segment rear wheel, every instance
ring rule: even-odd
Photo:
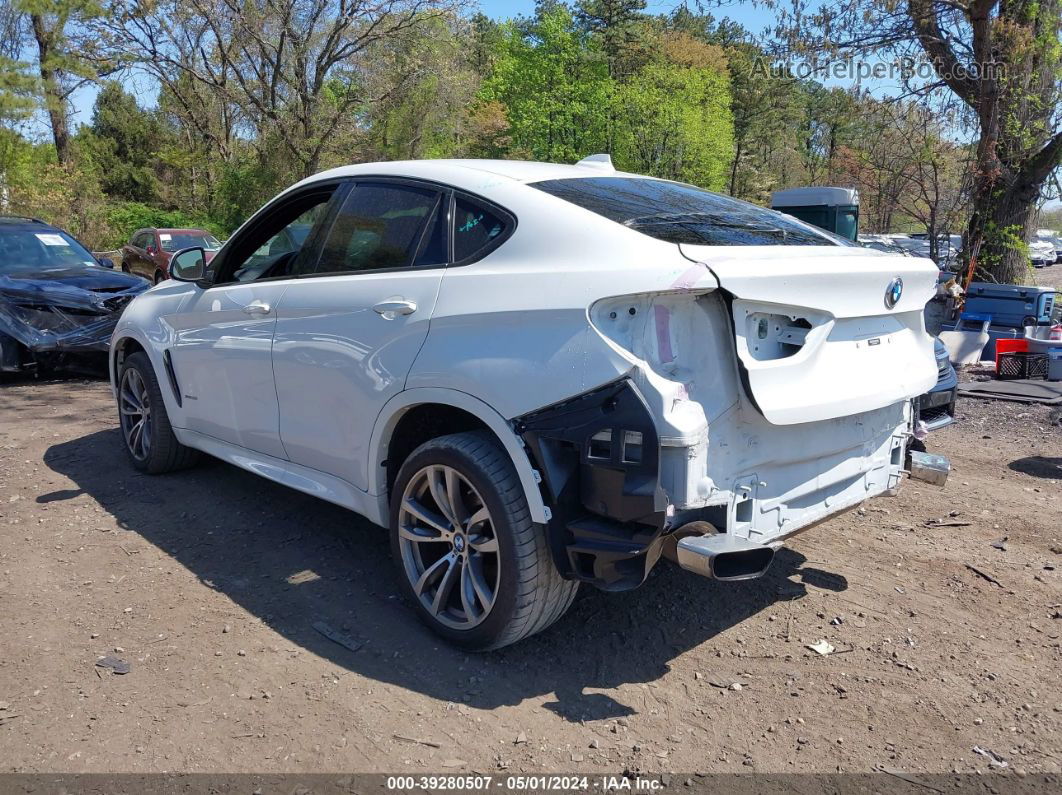
[[[392,493],[391,522],[392,551],[399,571],[402,588],[423,621],[450,642],[471,650],[488,650],[508,645],[548,627],[563,615],[575,597],[579,583],[563,580],[553,564],[543,530],[532,522],[524,493],[509,456],[489,432],[470,432],[439,437],[418,447],[402,466]]]
[[[131,271],[130,267],[126,261],[122,261],[120,268],[122,272],[126,273],[130,273]]]
[[[166,276],[160,270],[156,270],[154,277],[154,284],[158,284],[165,280]]]
[[[194,463],[198,452],[180,443],[173,432],[154,370],[146,354],[138,351],[125,358],[119,375],[118,402],[120,426],[126,450],[135,469],[151,474],[159,474],[187,467]]]

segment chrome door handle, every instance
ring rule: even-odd
[[[243,312],[250,315],[264,315],[269,313],[272,307],[267,303],[259,300],[255,300],[249,304],[242,307]]]
[[[400,315],[409,315],[417,310],[417,305],[414,301],[399,299],[397,300],[387,300],[379,303],[373,306],[373,310],[382,316],[386,319],[393,319]]]

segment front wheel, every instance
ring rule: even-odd
[[[577,593],[578,583],[564,580],[554,566],[543,530],[532,522],[521,484],[507,453],[489,432],[469,432],[440,437],[419,446],[401,467],[393,490],[390,520],[392,547],[403,591],[423,621],[451,643],[472,650],[488,650],[506,646],[544,629],[563,616]]]
[[[179,442],[173,432],[153,366],[145,353],[138,351],[126,357],[119,374],[118,399],[120,427],[127,452],[134,467],[149,474],[159,474],[190,466],[197,459],[197,452]]]

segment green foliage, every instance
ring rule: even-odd
[[[372,145],[386,159],[443,158],[464,154],[474,133],[472,121],[466,109],[472,101],[479,84],[472,65],[475,59],[485,57],[486,51],[467,52],[464,32],[456,19],[449,17],[432,17],[402,39],[379,44],[372,53],[375,64],[383,65],[374,92],[383,98],[368,109]],[[482,32],[489,30],[484,17],[479,27]]]
[[[714,190],[725,190],[734,143],[728,77],[725,71],[707,66],[684,65],[665,58],[660,58],[642,68],[616,90],[613,101],[615,130],[613,151],[618,166],[625,170],[691,183]]]
[[[213,194],[209,208],[209,228],[221,237],[226,236],[234,230],[256,210],[272,197],[282,185],[280,176],[267,162],[263,163],[252,153],[245,151],[231,161],[220,165],[216,178],[212,184]]]
[[[170,228],[202,228],[221,238],[226,236],[226,229],[202,214],[180,210],[162,210],[137,202],[124,202],[111,206],[106,214],[110,232],[106,248],[116,248],[125,244],[136,230],[147,227]]]
[[[1019,224],[1002,225],[990,219],[984,226],[982,247],[978,257],[978,268],[991,275],[1000,267],[1004,265],[1009,255],[1015,255],[1025,262],[1025,271],[1032,267],[1029,246],[1025,239],[1023,226]]]
[[[160,150],[166,137],[163,126],[156,114],[141,109],[133,96],[123,90],[118,82],[108,81],[103,86],[96,100],[90,127],[79,134],[85,151],[97,171],[102,189],[107,194],[117,199],[139,202],[151,202],[158,199],[159,190],[156,169]]]
[[[556,6],[524,24],[510,23],[492,72],[484,83],[481,99],[486,102],[496,101],[504,105],[511,137],[510,152],[513,156],[556,162],[573,162],[592,152],[604,151],[608,128],[608,112],[614,87],[596,41],[577,27],[570,11],[565,6]]]
[[[598,42],[607,60],[610,77],[621,78],[635,70],[635,61],[631,56],[641,47],[645,33],[644,17],[641,13],[646,6],[646,0],[580,0],[576,6],[575,16],[581,28],[590,32]]]
[[[501,104],[509,124],[508,155],[555,162],[574,162],[594,152],[610,151],[621,168],[719,189],[725,188],[733,144],[733,123],[730,107],[729,79],[722,52],[682,34],[662,35],[645,26],[634,36],[634,18],[639,2],[585,2],[580,5],[580,23],[565,6],[542,7],[534,19],[509,24],[480,99]],[[629,69],[616,68],[621,62]]]
[[[71,163],[58,163],[53,145],[32,144],[8,132],[3,136],[5,148],[13,154],[7,176],[7,206],[2,212],[41,218],[64,228],[90,246],[97,248],[110,238],[105,216],[106,206],[99,185],[91,171],[80,168]]]
[[[30,65],[0,54],[0,124],[7,124],[21,122],[29,118],[37,104],[36,93],[38,89],[37,80],[30,72]]]

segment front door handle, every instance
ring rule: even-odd
[[[250,315],[265,315],[269,313],[272,307],[267,303],[260,300],[256,300],[242,307],[243,312]]]
[[[382,316],[386,319],[393,319],[398,316],[411,314],[417,310],[417,304],[413,301],[401,299],[394,299],[381,302],[373,306],[373,310]]]

